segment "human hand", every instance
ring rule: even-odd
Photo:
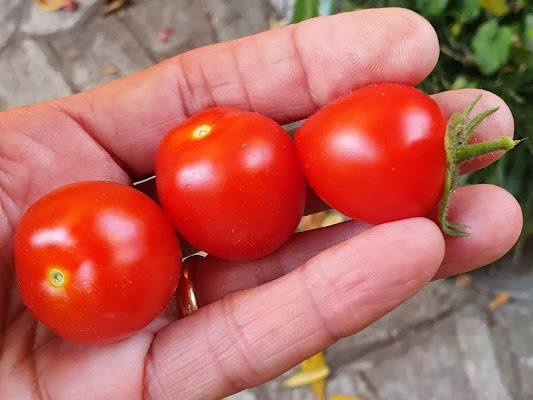
[[[515,242],[523,226],[520,209],[514,198],[502,189],[485,184],[458,189],[451,201],[450,219],[468,223],[470,238],[444,238],[437,226],[426,218],[417,218],[370,227],[353,221],[296,235],[273,255],[254,262],[230,262],[208,257],[186,261],[195,264],[195,287],[201,309],[181,320],[172,302],[156,320],[135,335],[113,344],[89,346],[64,341],[41,324],[25,309],[17,289],[13,261],[13,232],[22,213],[32,203],[55,188],[76,181],[102,179],[128,184],[153,173],[155,152],[160,139],[173,126],[198,110],[217,105],[232,106],[265,114],[283,124],[304,118],[352,88],[380,81],[392,81],[414,85],[427,76],[436,63],[439,51],[436,34],[425,20],[413,13],[399,8],[363,11],[312,20],[247,38],[191,51],[140,73],[82,94],[0,113],[0,397],[10,399],[52,398],[153,399],[216,399],[269,380],[341,338],[360,331],[420,290],[427,282],[488,264],[503,255]],[[498,105],[502,108],[483,122],[475,134],[477,141],[513,134],[513,121],[508,107],[495,95],[486,92],[476,109],[482,110]],[[447,115],[464,109],[479,91],[463,90],[433,96]],[[464,166],[465,171],[485,165],[497,157],[491,154]]]

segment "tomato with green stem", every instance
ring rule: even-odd
[[[151,322],[169,302],[177,286],[181,269],[181,252],[175,231],[163,212],[155,202],[137,190],[127,186],[109,182],[93,181],[67,185],[44,196],[30,207],[22,217],[16,229],[14,247],[16,271],[22,298],[29,311],[40,321],[63,338],[80,343],[103,343],[115,341],[131,335]]]
[[[469,120],[469,114],[479,98],[475,99],[464,112],[456,114],[447,122],[435,101],[428,95],[412,87],[403,84],[383,83],[360,88],[338,99],[311,116],[296,132],[295,141],[304,172],[312,188],[327,204],[351,218],[368,223],[375,224],[412,217],[425,216],[441,202],[439,222],[444,232],[451,235],[467,235],[461,229],[467,226],[450,223],[446,218],[447,204],[451,193],[455,187],[459,162],[496,150],[508,150],[516,144],[508,137],[481,144],[469,145],[468,141],[474,130],[485,117],[498,109],[489,109]]]

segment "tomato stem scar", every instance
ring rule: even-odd
[[[207,125],[202,125],[194,129],[193,135],[195,138],[199,138],[203,137],[208,134],[211,130],[211,127]]]
[[[63,272],[59,270],[54,268],[49,271],[49,280],[52,285],[56,287],[62,287],[65,281],[65,276]]]

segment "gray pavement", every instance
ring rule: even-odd
[[[530,272],[512,268],[507,271],[493,268],[474,274],[473,284],[459,288],[452,279],[433,283],[392,313],[358,334],[341,340],[326,350],[326,358],[333,371],[327,385],[327,394],[358,396],[366,400],[533,400],[533,276]],[[169,57],[203,45],[245,36],[268,29],[270,18],[290,18],[292,0],[138,0],[130,7],[111,16],[101,17],[98,12],[101,2],[97,0],[79,0],[80,8],[74,13],[63,12],[47,13],[35,8],[30,0],[3,0],[0,12],[0,110],[66,95],[88,89],[143,69]],[[297,367],[273,381],[230,397],[234,400],[314,399],[309,387],[286,389],[280,384],[286,377],[297,371]],[[487,306],[498,291],[508,291],[513,301],[492,310]],[[175,31],[164,44],[158,40],[158,33],[169,27]]]

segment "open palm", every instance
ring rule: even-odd
[[[231,106],[262,113],[283,124],[302,119],[348,90],[373,82],[390,81],[414,85],[427,76],[435,64],[440,50],[434,30],[422,18],[407,10],[387,9],[364,11],[317,19],[247,38],[191,51],[137,74],[90,91],[66,98],[0,112],[0,398],[13,399],[215,399],[267,381],[341,338],[363,329],[420,290],[428,281],[483,266],[502,256],[515,242],[523,225],[518,203],[506,191],[486,184],[458,189],[451,204],[451,219],[469,224],[470,238],[445,238],[430,219],[418,218],[370,227],[353,221],[296,235],[273,255],[255,262],[228,262],[209,257],[188,259],[197,266],[196,287],[201,309],[185,319],[180,319],[172,302],[152,324],[125,340],[110,345],[86,346],[64,341],[35,320],[22,303],[16,283],[13,259],[13,232],[22,213],[32,203],[51,190],[71,182],[100,179],[128,184],[153,174],[155,152],[160,139],[174,125],[201,109],[216,105]],[[486,92],[478,106],[481,110],[497,105],[502,108],[479,126],[476,140],[513,134],[513,120],[508,108],[497,96]],[[434,98],[447,115],[462,110],[478,94],[474,89],[436,94]],[[489,155],[465,166],[465,171],[493,162],[497,155]]]

